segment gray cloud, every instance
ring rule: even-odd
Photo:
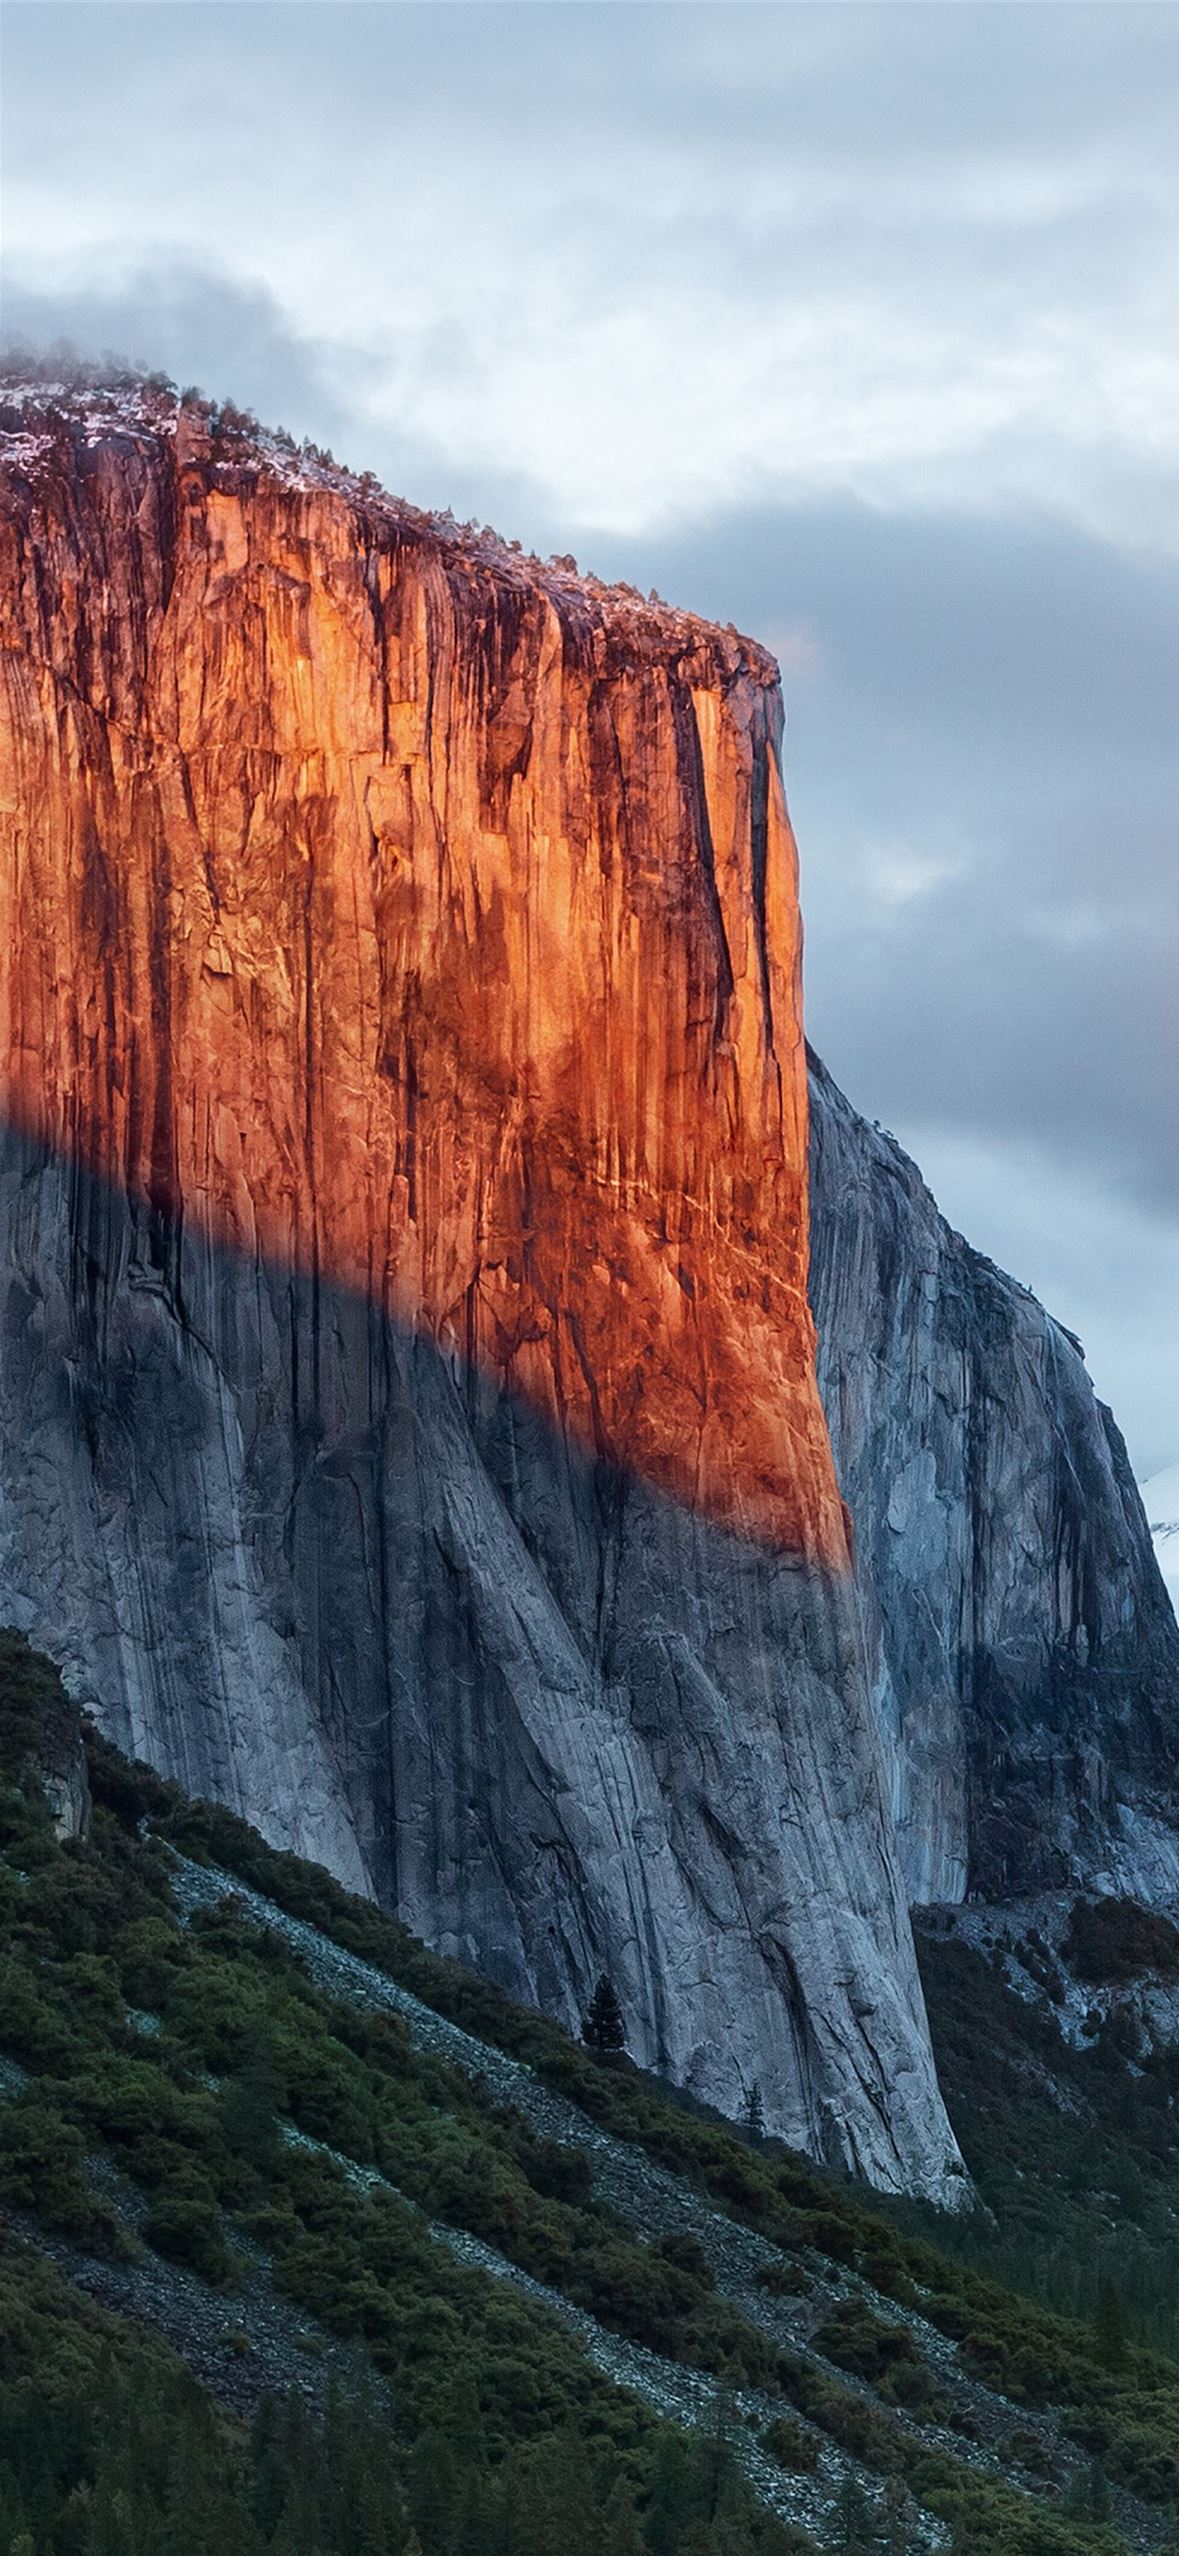
[[[327,446],[349,467],[375,470],[389,488],[429,506],[452,507],[456,514],[512,527],[531,519],[548,548],[560,545],[562,525],[524,474],[460,468],[435,442],[366,420],[361,404],[367,367],[354,361],[343,375],[337,350],[329,340],[306,336],[291,325],[277,298],[262,287],[186,260],[153,260],[116,282],[49,289],[6,277],[0,306],[0,334],[9,349],[25,344],[43,354],[60,341],[83,358],[115,357],[169,374],[180,388],[193,382],[208,395],[252,409],[263,422]],[[438,363],[461,364],[461,354],[440,329],[434,353]]]
[[[1115,1404],[1144,1474],[1168,1461],[1179,1442],[1179,1005],[1179,733],[1179,562],[1114,549],[1062,524],[885,515],[849,506],[740,512],[668,539],[606,545],[605,566],[752,628],[780,647],[788,708],[785,773],[801,846],[810,1034],[860,1108],[895,1129],[923,1165],[950,1217],[1082,1333],[1099,1387]]]
[[[752,6],[246,5],[36,5],[5,7],[5,326],[122,350],[310,435],[414,497],[469,513],[755,630],[782,653],[789,713],[786,774],[803,856],[811,1033],[860,1107],[894,1126],[941,1182],[950,1214],[1079,1328],[1149,1470],[1179,1451],[1177,1050],[1179,579],[1179,372],[1173,324],[1179,245],[1179,13],[1152,6]]]
[[[153,265],[119,283],[89,283],[56,291],[31,288],[18,279],[6,280],[2,313],[5,338],[47,349],[60,338],[89,358],[109,354],[170,373],[180,386],[193,382],[210,394],[253,408],[272,425],[297,415],[302,433],[324,443],[347,431],[347,415],[330,389],[322,351],[293,332],[272,294],[186,261]]]
[[[25,284],[111,286],[151,247],[163,262],[201,258],[275,293],[300,333],[330,342],[370,428],[392,423],[469,474],[533,478],[558,510],[620,525],[761,490],[854,488],[882,503],[1021,504],[1036,493],[1113,527],[1165,526],[1179,462],[1179,369],[1172,346],[1176,221],[1170,176],[1179,148],[1179,21],[1158,8],[759,6],[232,6],[54,6],[8,1],[6,27],[5,229]]]
[[[610,546],[610,565],[777,639],[786,661],[788,785],[802,846],[809,931],[808,997],[813,1034],[862,1105],[892,1124],[937,1123],[1044,1144],[1164,1213],[1179,1213],[1174,1091],[1179,1087],[1179,747],[1172,705],[1179,696],[1179,563],[1123,555],[1061,526],[886,517],[849,507],[738,516],[670,542]]]

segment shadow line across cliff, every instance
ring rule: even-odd
[[[884,2185],[948,2190],[956,2158],[937,2092],[866,1687],[856,1600],[847,1578],[734,1533],[592,1453],[497,1380],[345,1288],[224,1248],[12,1129],[0,1139],[0,1606],[54,1656],[120,1743],[380,1897],[428,1940],[571,2024],[599,1967],[617,1977],[637,2057],[732,2112],[758,2082],[770,2126]]]

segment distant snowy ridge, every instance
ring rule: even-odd
[[[1179,1616],[1179,1462],[1154,1475],[1141,1486],[1142,1497],[1160,1568]]]

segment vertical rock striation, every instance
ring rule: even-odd
[[[758,2081],[770,2126],[885,2185],[960,2191],[960,2169],[936,2089],[867,1687],[845,1529],[816,1382],[807,1295],[806,1108],[794,854],[778,778],[779,704],[773,663],[741,639],[517,554],[145,393],[12,412],[0,515],[0,1032],[6,1128],[0,1172],[0,1599],[132,1747],[374,1889],[427,1937],[572,2021],[601,1966],[615,1973],[636,2054],[731,2110]]]
[[[891,1138],[868,1126],[811,1058],[811,1292],[819,1339],[819,1376],[840,1480],[853,1517],[878,1712],[892,1754],[894,1813],[912,1903],[1006,1897],[1076,1878],[1147,1900],[1179,1898],[1179,1638],[1118,1427],[1094,1395],[1078,1343],[1030,1295],[949,1229],[914,1166]]]

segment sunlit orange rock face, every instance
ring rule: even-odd
[[[805,1113],[795,856],[777,769],[780,708],[774,664],[749,642],[352,488],[140,404],[135,417],[18,450],[0,531],[4,614],[2,1050],[7,1113],[158,1209],[162,1230],[196,1218],[217,1241],[351,1286],[507,1386],[595,1452],[726,1525],[843,1568],[845,1529],[815,1384],[806,1294]]]

